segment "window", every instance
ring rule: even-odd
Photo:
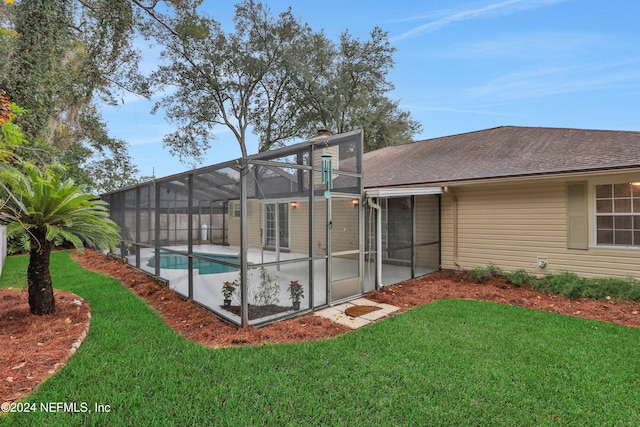
[[[632,246],[640,246],[640,187],[634,186],[628,183],[616,184],[596,185],[596,244],[601,245]]]
[[[241,202],[239,201],[235,201],[237,202],[232,202],[233,213],[233,217],[236,218],[240,218],[241,210]],[[250,201],[248,200],[246,205],[247,211],[247,217],[251,219],[252,213],[252,205]]]

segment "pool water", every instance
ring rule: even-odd
[[[194,254],[211,260],[213,261],[207,261],[196,258],[193,259],[193,268],[198,270],[199,274],[213,274],[238,271],[239,268],[218,263],[214,261],[221,261],[238,264],[240,259],[235,255],[231,255],[204,253],[194,253]],[[188,269],[188,256],[171,253],[160,252],[160,268],[169,269]],[[152,256],[147,263],[147,266],[155,268],[156,264],[155,256]]]

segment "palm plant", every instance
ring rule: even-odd
[[[49,267],[51,249],[61,242],[68,241],[80,252],[86,244],[103,249],[114,247],[120,239],[118,226],[109,219],[106,203],[85,192],[85,187],[77,185],[71,180],[62,181],[60,173],[53,167],[39,168],[32,164],[23,164],[22,171],[13,166],[0,165],[0,224],[7,225],[7,237],[21,237],[30,255],[27,274],[29,307],[31,312],[38,315],[54,313],[55,307],[51,275]]]

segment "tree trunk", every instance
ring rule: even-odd
[[[31,244],[30,257],[27,275],[28,281],[28,300],[31,313],[38,315],[51,314],[55,311],[55,305],[50,268],[50,256],[52,244],[46,240],[46,229],[42,228],[31,229]]]

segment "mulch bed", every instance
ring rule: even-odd
[[[2,355],[0,359],[0,403],[14,401],[29,393],[39,384],[64,366],[86,335],[90,321],[90,307],[83,299],[72,293],[56,289],[54,295],[56,307],[54,314],[39,316],[33,315],[29,312],[27,289],[0,289],[0,346]]]
[[[640,327],[640,302],[618,301],[613,299],[595,300],[583,298],[571,300],[558,295],[548,295],[535,290],[528,286],[516,287],[506,283],[504,279],[497,278],[482,284],[473,283],[464,281],[462,272],[446,270],[433,273],[423,277],[384,288],[380,291],[375,291],[365,295],[368,299],[382,303],[388,303],[406,309],[429,303],[441,298],[455,298],[488,301],[580,317],[634,327]]]
[[[252,326],[240,329],[222,321],[212,312],[188,300],[184,299],[167,287],[159,286],[147,275],[126,265],[115,259],[94,251],[87,250],[83,255],[74,254],[73,257],[84,267],[90,270],[104,273],[117,279],[139,296],[145,299],[161,316],[166,323],[184,337],[207,346],[212,347],[247,344],[278,343],[317,340],[331,337],[350,331],[350,328],[336,324],[330,320],[311,315],[307,315],[294,319],[278,322],[264,327],[258,328]]]

